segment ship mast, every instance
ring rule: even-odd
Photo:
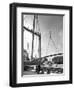
[[[34,34],[33,32],[32,34],[32,50],[31,57],[31,61],[33,59],[33,55],[34,43]],[[35,16],[34,14],[33,26],[33,31],[34,33],[35,29]]]
[[[35,28],[36,27],[36,24],[40,24],[38,23],[38,16],[36,14],[34,15],[34,19],[33,19],[33,30],[32,31],[33,31],[33,33],[32,33],[32,51],[31,51],[31,61],[33,59],[33,53],[34,53],[34,32],[37,33],[39,37],[39,47],[38,48],[39,49],[39,52],[38,53],[39,53],[39,58],[41,57],[41,33],[38,32],[39,33],[35,32],[35,30],[36,28]],[[37,20],[37,23],[36,23],[36,20]],[[41,31],[39,30],[39,31]],[[39,28],[38,28],[39,29]]]

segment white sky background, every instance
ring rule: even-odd
[[[39,26],[41,34],[41,56],[44,56],[56,53],[63,53],[63,16],[51,15],[38,15],[39,22]],[[33,27],[33,23],[34,15],[24,15],[24,26],[29,27],[27,28],[32,29]],[[51,30],[51,35],[52,41],[50,38],[50,32]],[[29,42],[31,38],[29,40],[29,36],[28,38]],[[53,42],[54,40],[54,44]],[[25,40],[24,41],[25,43]]]

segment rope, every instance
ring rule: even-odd
[[[51,36],[51,32],[50,30],[49,35],[50,33],[49,40],[52,40],[52,42],[57,52],[57,48],[54,41],[53,40]],[[48,41],[47,51],[48,51],[49,43]],[[46,53],[47,53],[47,52],[46,51]]]

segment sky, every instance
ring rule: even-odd
[[[36,28],[35,29],[37,33],[39,31],[41,34],[41,56],[51,55],[52,54],[59,53],[63,53],[63,16],[55,15],[38,15],[38,21],[37,23],[37,18],[35,24]],[[25,26],[30,29],[33,29],[33,23],[34,15],[26,15],[28,14],[24,15],[23,19],[24,21],[24,26]],[[30,44],[31,42],[31,37],[30,40],[28,36],[27,39],[27,41],[28,39]],[[39,48],[36,46],[35,44],[35,48]],[[31,49],[30,47],[30,51],[31,53]],[[25,38],[24,41],[25,43]],[[40,28],[40,32],[39,30]],[[31,45],[30,46],[31,48]]]

